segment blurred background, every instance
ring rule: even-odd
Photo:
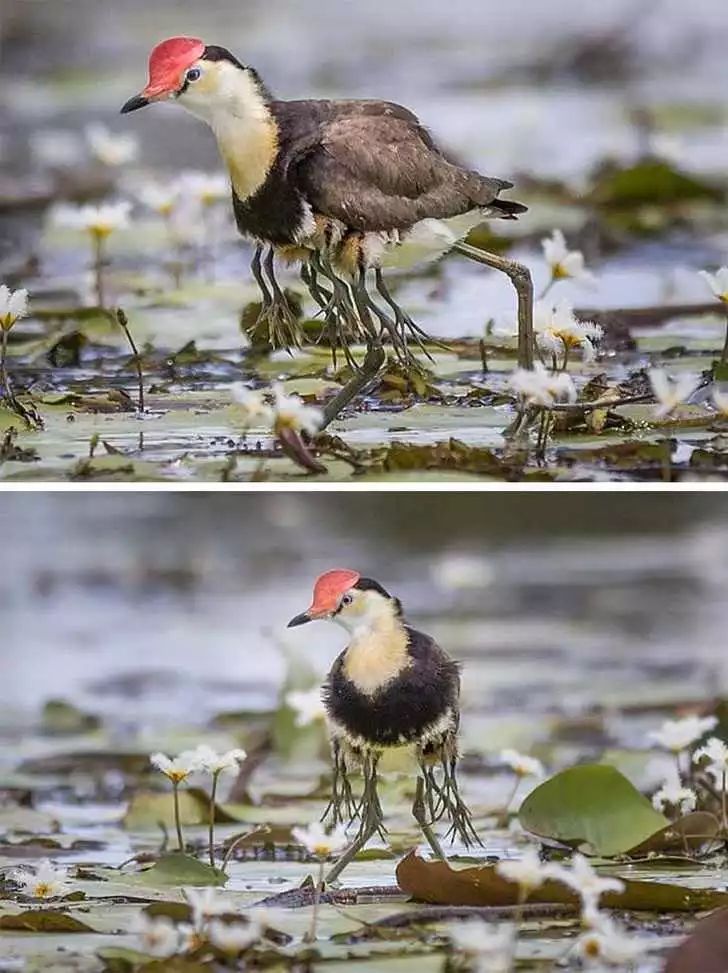
[[[497,234],[516,234],[516,250],[526,257],[544,233],[562,226],[599,272],[599,284],[586,291],[564,283],[559,295],[592,307],[709,299],[694,270],[723,261],[728,237],[723,211],[713,204],[722,197],[727,151],[728,24],[721,0],[606,0],[594,5],[575,0],[514,0],[506,4],[492,0],[373,0],[365,4],[339,0],[302,4],[289,0],[124,0],[0,0],[0,156],[5,174],[0,182],[0,270],[28,283],[27,272],[41,269],[44,283],[30,281],[37,301],[50,280],[56,290],[77,282],[88,255],[43,232],[49,203],[113,190],[118,173],[89,166],[88,148],[77,142],[91,122],[138,137],[137,172],[167,178],[183,169],[218,169],[213,137],[200,123],[169,105],[121,119],[117,108],[144,83],[149,48],[166,35],[191,34],[228,46],[244,61],[255,66],[279,98],[382,96],[413,107],[449,149],[490,175],[511,178],[533,210],[514,227],[497,225]],[[513,312],[508,283],[460,261],[447,261],[433,307],[427,307],[427,328],[440,335],[480,333],[488,313]],[[627,213],[614,183],[600,179],[647,157],[661,159],[680,180],[665,176],[666,198],[652,180],[647,188],[630,186]],[[228,226],[218,235],[217,277],[246,282],[248,253]],[[128,270],[146,267],[145,240],[160,242],[150,227],[138,223],[135,234],[114,238]],[[195,326],[208,341],[229,345],[240,338],[233,309]],[[694,231],[695,212],[672,204],[701,205],[711,208],[697,235]],[[404,300],[416,308],[429,302],[416,286]],[[547,266],[534,266],[537,290],[547,281]],[[185,230],[193,244],[204,232],[199,224]],[[160,316],[165,335],[170,336],[170,316]],[[712,337],[720,328],[701,324]],[[505,248],[508,239],[489,242]]]
[[[528,746],[545,733],[550,714],[579,721],[596,708],[632,713],[637,722],[619,719],[609,729],[615,740],[642,746],[644,727],[659,723],[658,710],[676,711],[727,692],[728,498],[718,494],[313,494],[5,494],[0,502],[3,571],[0,575],[0,732],[20,737],[50,699],[61,699],[102,717],[117,740],[206,722],[222,712],[262,713],[276,710],[282,685],[316,686],[345,642],[344,630],[324,622],[286,631],[287,620],[308,606],[315,576],[331,567],[350,567],[375,578],[403,599],[410,622],[431,634],[464,663],[465,749],[497,748],[498,733]]]

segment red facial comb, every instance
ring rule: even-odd
[[[155,98],[175,90],[179,87],[181,77],[186,68],[195,62],[204,53],[206,46],[202,40],[189,37],[172,37],[161,42],[152,49],[149,59],[149,81],[142,94],[145,98]]]
[[[344,569],[335,569],[322,574],[316,581],[314,586],[313,601],[309,611],[312,615],[323,614],[333,611],[337,608],[340,598],[346,591],[357,583],[361,576],[358,572]]]

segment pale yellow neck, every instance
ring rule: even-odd
[[[234,190],[241,200],[246,200],[262,186],[275,160],[278,150],[278,132],[275,120],[251,73],[224,61],[208,65],[202,79],[187,90],[179,99],[181,105],[206,122],[215,134],[221,155],[229,171]]]
[[[400,619],[395,616],[381,615],[365,630],[357,630],[346,651],[343,668],[345,676],[363,693],[370,695],[378,691],[394,678],[409,664],[408,639],[406,631]]]
[[[270,117],[241,118],[220,113],[213,118],[212,127],[217,139],[220,152],[230,174],[232,186],[239,199],[245,201],[257,192],[265,181],[274,163],[278,149],[277,129],[274,120]]]

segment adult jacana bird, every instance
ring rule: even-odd
[[[327,809],[334,824],[344,820],[344,814],[361,819],[357,836],[326,878],[334,880],[374,834],[384,832],[383,817],[377,786],[377,769],[382,752],[391,747],[411,746],[419,767],[413,814],[436,856],[445,857],[432,825],[444,816],[450,820],[449,837],[458,837],[467,845],[479,841],[472,824],[470,812],[460,796],[457,779],[460,680],[459,665],[430,637],[409,626],[404,620],[402,604],[377,582],[350,570],[331,570],[320,576],[315,583],[311,607],[288,622],[290,628],[318,619],[331,619],[346,628],[351,641],[335,661],[322,690],[332,746],[334,776],[331,801]],[[364,784],[360,803],[355,802],[348,774],[361,767]]]
[[[527,207],[499,196],[511,183],[478,174],[449,160],[413,112],[395,103],[373,100],[275,100],[255,70],[241,62],[225,48],[190,37],[173,37],[159,43],[150,54],[148,84],[121,107],[124,114],[158,101],[173,100],[210,125],[231,178],[233,206],[239,231],[257,243],[251,268],[263,295],[263,312],[273,345],[298,345],[300,331],[274,273],[275,256],[302,261],[302,276],[315,300],[324,308],[329,338],[348,354],[348,339],[359,332],[369,349],[363,368],[325,411],[328,422],[375,376],[384,361],[382,338],[389,339],[396,354],[410,363],[408,336],[420,341],[424,334],[398,305],[387,288],[382,271],[391,261],[401,265],[455,251],[509,274],[519,295],[519,363],[528,368],[532,360],[532,284],[527,267],[462,242],[470,229],[487,218],[513,219]],[[386,309],[371,297],[368,278],[373,277]]]

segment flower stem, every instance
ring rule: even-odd
[[[93,266],[95,283],[97,306],[102,308],[105,307],[105,296],[103,274],[103,238],[101,234],[94,232],[92,237],[94,256],[94,262]]]
[[[212,774],[212,783],[209,802],[208,840],[209,850],[209,860],[211,868],[215,868],[214,845],[215,803],[219,772]]]
[[[128,320],[125,313],[122,308],[117,308],[116,313],[116,319],[119,325],[123,330],[131,349],[137,374],[138,384],[138,410],[139,414],[144,413],[144,387],[141,360],[139,353],[128,326]]]
[[[553,274],[550,279],[547,283],[545,287],[541,292],[535,300],[540,301],[544,299],[554,285],[557,279]]]
[[[305,941],[310,943],[316,941],[317,935],[318,916],[319,910],[321,893],[323,888],[325,862],[322,856],[319,862],[319,872],[314,891],[313,908],[310,928],[305,937]]]
[[[726,333],[725,338],[724,345],[721,356],[721,365],[725,365],[728,364],[728,303],[726,306]]]
[[[184,849],[184,843],[181,826],[179,800],[179,782],[173,780],[172,783],[173,788],[174,808],[175,823],[178,843],[178,850],[183,853]]]
[[[0,379],[7,405],[12,408],[14,398],[7,370],[7,354],[8,330],[4,328],[1,329],[0,362]]]

